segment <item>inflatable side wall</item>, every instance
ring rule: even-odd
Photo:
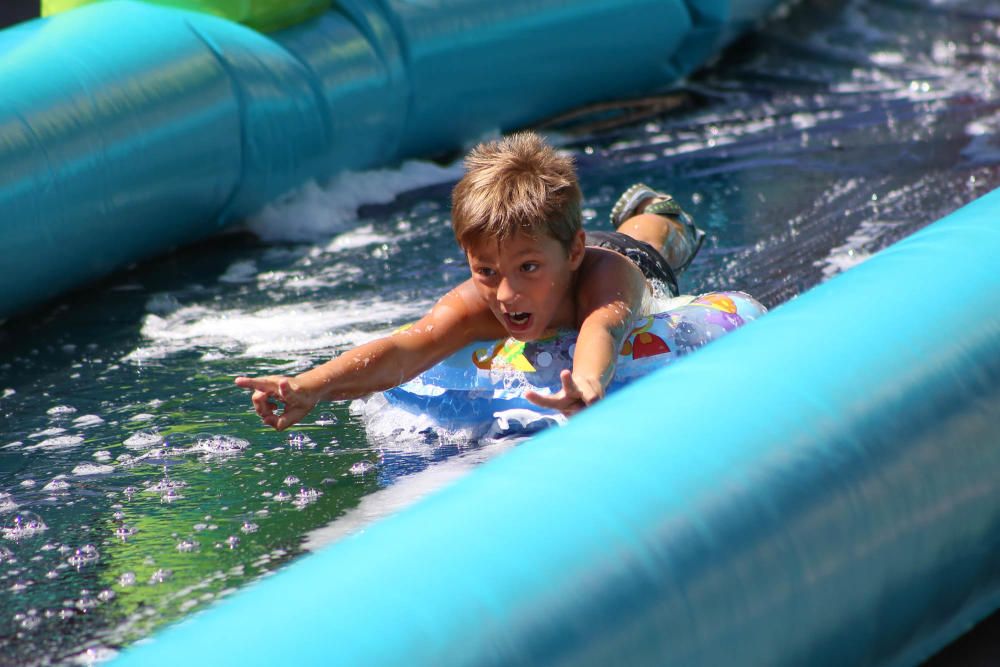
[[[310,178],[324,178],[344,169],[372,167],[405,157],[451,150],[492,130],[518,127],[592,101],[651,92],[700,64],[776,0],[504,0],[341,0],[321,17],[267,36],[219,17],[125,0],[96,3],[0,32],[0,234],[5,239],[0,319],[143,258],[212,234]]]
[[[1000,247],[1000,189],[700,351],[629,386],[556,429],[551,429],[414,506],[310,556],[121,656],[117,665],[233,664],[422,665],[914,665],[1000,605],[1000,276],[995,269]]]

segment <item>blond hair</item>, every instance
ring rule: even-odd
[[[506,240],[521,231],[535,236],[545,232],[568,248],[577,231],[582,228],[581,195],[572,158],[558,155],[542,138],[532,132],[523,132],[480,144],[472,150],[465,160],[466,173],[453,190],[452,223],[456,240],[464,248],[482,238]]]

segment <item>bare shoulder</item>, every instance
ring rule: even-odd
[[[646,287],[646,279],[633,262],[615,251],[597,247],[587,247],[585,256],[578,273],[577,286],[577,302],[584,306],[599,307],[614,301],[630,304],[641,298]]]
[[[452,289],[439,300],[419,323],[430,324],[437,328],[437,335],[453,337],[459,340],[469,341],[491,339],[506,335],[503,327],[490,310],[487,304],[479,295],[471,279],[469,279]]]

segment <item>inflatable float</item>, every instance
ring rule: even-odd
[[[414,413],[428,416],[441,425],[487,425],[497,414],[512,410],[542,411],[523,396],[529,390],[552,394],[560,390],[559,372],[571,367],[576,336],[573,331],[563,331],[545,339],[526,343],[512,338],[467,346],[416,378],[384,393],[388,403]],[[749,295],[739,292],[720,292],[672,299],[670,309],[637,320],[620,349],[614,377],[608,388],[609,393],[680,358],[763,314],[766,309]]]

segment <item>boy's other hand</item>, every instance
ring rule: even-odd
[[[563,370],[560,375],[562,387],[558,393],[551,395],[545,395],[532,391],[526,392],[525,398],[534,404],[544,408],[557,410],[567,416],[572,415],[604,397],[604,389],[599,381],[579,378],[574,377],[569,370]]]
[[[317,398],[310,393],[302,390],[292,378],[285,376],[268,376],[259,378],[238,377],[234,380],[237,386],[253,391],[251,398],[255,410],[263,422],[279,431],[283,430],[296,423],[306,416],[318,402]],[[277,405],[275,401],[281,402],[284,406],[280,415],[276,413]]]

